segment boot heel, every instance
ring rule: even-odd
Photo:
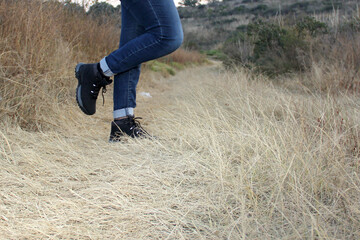
[[[78,63],[75,68],[75,75],[78,80],[79,78],[79,71],[81,66],[85,64],[83,63]]]

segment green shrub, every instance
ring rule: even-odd
[[[281,26],[278,24],[270,22],[258,21],[245,26],[239,26],[235,32],[227,39],[222,50],[227,54],[230,60],[229,62],[246,66],[253,66],[258,70],[270,76],[274,76],[285,73],[300,71],[304,70],[308,61],[304,61],[304,57],[310,54],[309,39],[315,38],[318,34],[326,34],[328,31],[327,25],[312,18],[307,17],[295,25],[289,26]]]
[[[257,22],[249,25],[247,33],[252,40],[254,45],[254,52],[251,60],[261,71],[271,75],[275,75],[293,71],[300,71],[303,67],[297,56],[299,51],[304,51],[307,47],[303,37],[299,35],[297,31],[292,28],[281,27],[277,24],[261,22]]]
[[[303,20],[296,25],[296,29],[300,35],[304,34],[304,31],[308,32],[311,36],[316,36],[320,34],[324,34],[328,32],[328,28],[326,24],[322,22],[318,21],[312,17],[305,17]]]

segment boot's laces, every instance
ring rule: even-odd
[[[93,90],[91,92],[92,96],[96,99],[97,99],[99,93],[101,88],[102,88],[102,93],[103,103],[103,107],[105,102],[104,93],[108,92],[107,91],[106,86],[96,85],[98,84],[93,84]]]
[[[139,121],[139,120],[143,118],[139,117],[129,117],[129,120],[131,125],[130,130],[134,132],[135,134],[139,135],[150,136],[150,135],[141,125]]]
[[[104,86],[102,89],[102,93],[103,103],[103,107],[105,103],[104,93],[108,92],[107,91],[106,87]]]

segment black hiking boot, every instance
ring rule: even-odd
[[[106,86],[112,82],[109,77],[107,77],[102,74],[98,64],[97,63],[93,64],[78,63],[75,69],[75,75],[78,80],[78,85],[76,89],[76,98],[78,105],[83,112],[88,115],[93,115],[96,111],[96,101],[101,88],[102,88],[102,94],[106,93]]]
[[[127,118],[119,120],[114,120],[111,124],[111,130],[109,142],[115,142],[120,141],[120,138],[127,135],[133,138],[151,138],[153,137],[142,128],[138,119],[142,119],[140,118],[136,118],[133,116],[128,116]]]

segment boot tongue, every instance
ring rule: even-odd
[[[101,80],[99,81],[99,85],[101,86],[105,86],[112,83],[112,79],[111,81],[110,77],[105,76],[101,68],[100,63],[98,63],[96,67],[97,67],[98,73]]]
[[[99,74],[100,76],[98,84],[103,87],[112,83],[112,81],[109,77],[105,77],[100,74]]]

